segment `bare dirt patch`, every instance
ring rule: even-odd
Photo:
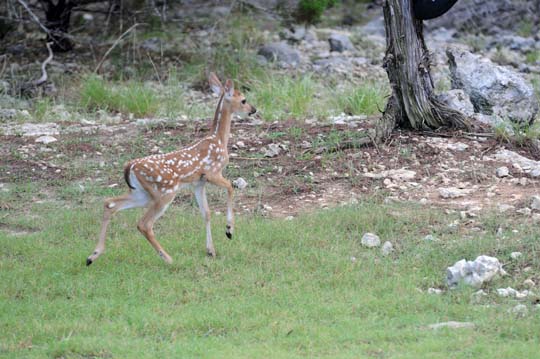
[[[513,211],[528,206],[531,195],[538,193],[539,181],[512,164],[495,160],[492,155],[505,145],[493,139],[459,134],[441,137],[397,130],[384,144],[376,146],[362,146],[363,132],[361,123],[331,124],[312,121],[289,121],[266,123],[260,121],[240,120],[234,123],[230,143],[230,163],[225,174],[232,180],[242,176],[250,185],[243,191],[237,191],[237,208],[240,212],[261,213],[271,216],[284,217],[293,216],[300,212],[355,202],[377,195],[396,201],[410,201],[468,211],[498,208],[505,211]],[[1,177],[1,182],[16,183],[27,181],[40,181],[44,187],[52,180],[58,185],[58,180],[71,181],[100,180],[104,187],[117,185],[122,186],[121,171],[123,161],[137,156],[168,151],[184,146],[208,133],[208,121],[180,121],[173,123],[139,126],[134,120],[111,126],[101,125],[88,132],[82,125],[79,133],[60,133],[58,141],[46,146],[36,144],[33,137],[2,136],[0,165],[4,170]],[[515,148],[530,159],[538,156],[531,147]],[[496,177],[496,169],[501,166],[509,167],[509,175],[502,178]],[[456,195],[445,199],[440,192],[446,188],[457,189]],[[218,199],[212,207],[222,211],[226,203]],[[278,152],[270,157],[267,150],[271,147]],[[191,196],[187,194],[179,197],[182,201]]]

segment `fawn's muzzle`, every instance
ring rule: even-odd
[[[249,113],[247,114],[251,115],[255,114],[257,111],[257,109],[253,106],[251,106],[251,109]]]

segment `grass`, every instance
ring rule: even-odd
[[[372,115],[380,113],[384,107],[390,92],[387,85],[385,86],[371,82],[367,82],[360,85],[349,87],[335,95],[336,107],[346,113],[352,115],[359,115],[363,114],[368,115]]]
[[[107,253],[89,268],[84,267],[84,259],[93,250],[100,219],[99,204],[79,205],[69,210],[42,205],[31,207],[32,216],[4,219],[0,238],[0,329],[4,334],[0,340],[0,356],[7,358],[160,357],[217,357],[221,358],[288,357],[340,357],[431,358],[470,357],[479,358],[536,357],[540,330],[539,311],[529,304],[529,318],[517,319],[507,311],[517,303],[491,294],[480,304],[471,304],[472,289],[462,288],[438,296],[426,294],[426,288],[443,286],[445,267],[462,258],[474,259],[479,254],[495,255],[506,261],[511,251],[523,251],[524,259],[506,266],[511,276],[490,285],[486,290],[513,285],[523,280],[520,268],[525,263],[535,271],[540,270],[538,233],[530,225],[510,225],[507,218],[493,217],[482,219],[485,233],[461,235],[448,230],[449,216],[439,211],[406,205],[382,205],[374,200],[355,207],[346,207],[303,216],[291,221],[244,216],[238,218],[236,238],[229,242],[224,237],[225,221],[223,216],[214,216],[213,227],[218,260],[205,258],[203,225],[195,210],[172,208],[157,226],[158,239],[176,260],[171,267],[162,262],[135,229],[137,211],[120,213],[111,224]],[[377,249],[369,250],[359,246],[359,237],[366,231],[378,233],[382,240],[391,240],[397,249],[393,256],[382,257]],[[423,328],[429,324],[450,320],[475,322],[476,329],[431,331]],[[33,228],[32,233],[12,235],[5,228]],[[434,233],[440,242],[425,243],[422,239],[426,233]],[[497,240],[494,234],[499,224],[508,229]]]
[[[139,82],[127,82],[126,84],[114,86],[98,76],[91,75],[83,81],[80,97],[81,105],[89,110],[101,109],[127,113],[131,113],[138,117],[156,114],[159,105],[157,96],[152,89]]]

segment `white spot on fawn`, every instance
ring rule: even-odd
[[[109,209],[114,208],[116,204],[113,202],[109,203],[107,206]]]

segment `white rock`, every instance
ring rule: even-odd
[[[513,259],[517,259],[522,256],[522,253],[520,252],[512,252],[510,255],[511,258]]]
[[[509,313],[516,315],[518,317],[523,317],[527,316],[528,312],[528,309],[526,305],[522,304],[519,304],[509,310]]]
[[[264,156],[267,157],[271,157],[269,158],[275,157],[279,155],[281,151],[281,147],[277,144],[273,143],[270,144],[269,143],[264,151]]]
[[[503,203],[498,205],[498,211],[501,213],[510,212],[508,211],[513,211],[515,210],[515,206]]]
[[[506,274],[502,267],[502,266],[498,259],[493,257],[483,255],[478,257],[473,261],[468,261],[464,259],[457,262],[452,266],[447,268],[447,283],[449,287],[455,287],[458,283],[462,282],[465,284],[475,287],[480,287],[482,284],[491,280],[496,276]]]
[[[453,187],[449,187],[445,188],[439,188],[439,193],[440,197],[447,199],[457,198],[462,197],[470,193],[470,190],[465,189],[461,189]]]
[[[497,294],[501,297],[515,297],[516,293],[516,290],[510,287],[506,287],[508,288],[501,288],[497,289]]]
[[[496,172],[496,176],[500,178],[509,176],[509,169],[505,166],[497,168]]]
[[[241,190],[245,189],[248,185],[248,183],[242,178],[240,177],[233,181],[233,186]]]
[[[531,209],[539,211],[540,209],[540,196],[536,195],[533,195],[531,201]]]
[[[363,176],[365,177],[377,179],[387,178],[391,178],[392,180],[401,181],[405,181],[414,179],[416,175],[415,171],[403,169],[387,170],[380,172],[372,172],[364,173]]]
[[[482,298],[487,296],[487,294],[484,290],[480,289],[471,295],[473,301],[475,302],[479,302],[483,299]]]
[[[432,235],[430,234],[424,237],[424,240],[428,242],[436,242],[439,240]]]
[[[440,323],[432,324],[427,327],[430,329],[434,329],[434,330],[442,328],[458,329],[463,328],[474,328],[475,324],[471,322],[462,322],[450,321],[448,322],[444,322]]]
[[[370,248],[374,247],[378,247],[380,244],[380,238],[376,235],[372,233],[366,233],[362,236],[361,240],[361,244],[365,246]]]
[[[530,208],[524,207],[526,208],[523,208],[516,210],[516,213],[518,213],[525,216],[530,216],[532,212]]]
[[[38,143],[48,144],[54,142],[58,141],[57,140],[55,137],[47,135],[43,136],[41,136],[36,139],[35,142]]]
[[[535,286],[535,282],[532,279],[528,278],[530,279],[526,279],[523,283],[523,285],[527,286],[527,287],[531,288]]]
[[[392,243],[389,241],[385,241],[381,249],[381,251],[383,256],[386,256],[393,252],[394,250]]]
[[[428,288],[428,289],[427,293],[430,294],[434,294],[438,295],[442,294],[442,290],[437,288]]]

